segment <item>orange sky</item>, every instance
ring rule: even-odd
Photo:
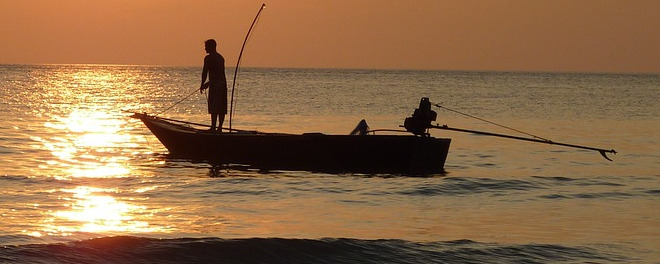
[[[248,28],[262,2],[267,5],[243,56],[243,66],[285,67],[415,69],[613,72],[660,72],[660,1],[652,0],[336,0],[329,1],[313,0],[79,0],[0,0],[0,64],[87,63],[170,65],[201,65],[204,54],[203,40],[214,37],[219,43],[219,51],[226,57],[228,67],[233,67]]]

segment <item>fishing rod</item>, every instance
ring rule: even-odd
[[[243,52],[248,40],[252,30],[258,19],[262,11],[267,6],[263,2],[249,29],[247,33],[241,48],[238,58],[233,78],[231,97],[230,109],[229,122],[229,128],[231,131],[234,109],[234,93],[236,86],[236,82],[240,65],[241,60]]]

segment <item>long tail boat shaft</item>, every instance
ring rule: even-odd
[[[607,157],[606,153],[610,153],[614,154],[618,153],[613,149],[607,150],[608,149],[596,148],[592,147],[556,142],[549,140],[538,139],[522,137],[502,134],[472,130],[457,128],[449,127],[446,125],[438,126],[440,125],[430,125],[429,128],[448,130],[462,132],[478,134],[482,135],[493,136],[512,139],[519,140],[534,142],[547,144],[563,146],[581,149],[596,151],[600,153],[606,160],[613,161],[608,157]]]

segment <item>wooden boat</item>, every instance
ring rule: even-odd
[[[158,117],[146,114],[134,113],[133,117],[140,119],[169,151],[173,157],[205,161],[224,164],[244,164],[267,170],[272,169],[307,170],[312,171],[421,174],[443,173],[451,140],[447,138],[435,138],[430,136],[429,129],[439,129],[513,139],[574,148],[599,152],[606,159],[612,162],[607,153],[617,154],[614,149],[607,149],[556,142],[536,136],[530,138],[436,125],[431,124],[437,117],[428,98],[422,98],[420,104],[411,117],[406,118],[403,126],[410,135],[377,135],[368,133],[366,122],[362,123],[349,135],[327,135],[319,133],[293,134],[267,133],[252,131],[230,130],[230,132],[218,132],[194,128],[190,125],[205,126],[205,125]]]
[[[132,117],[139,118],[169,151],[171,157],[203,161],[222,164],[242,164],[265,170],[300,170],[339,173],[347,172],[368,173],[389,173],[422,174],[442,173],[451,140],[446,138],[434,138],[429,136],[409,135],[329,135],[318,133],[295,134],[267,133],[252,131],[240,131],[222,132],[193,128],[194,123],[158,117],[142,113],[134,113]]]

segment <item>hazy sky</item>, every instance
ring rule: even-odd
[[[357,68],[468,70],[628,72],[660,72],[660,1],[655,0],[275,0],[265,1],[267,5],[244,53],[242,66],[283,67]],[[0,0],[0,64],[87,63],[170,65],[201,65],[204,54],[203,41],[214,37],[219,43],[219,50],[226,58],[228,67],[233,67],[248,28],[263,1],[243,0]]]

